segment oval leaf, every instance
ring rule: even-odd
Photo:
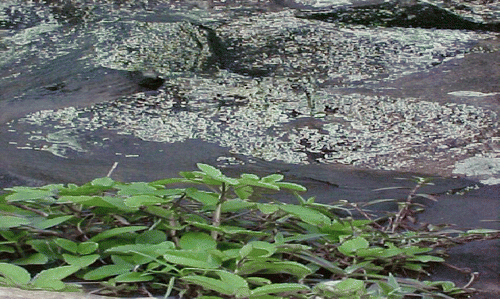
[[[356,237],[356,238],[349,240],[345,241],[343,244],[338,247],[338,250],[345,255],[350,255],[357,251],[361,249],[365,249],[369,247],[369,243],[365,238],[361,237]]]
[[[128,227],[123,227],[111,229],[105,231],[91,238],[89,241],[94,242],[98,242],[104,239],[105,239],[124,234],[138,231],[148,229],[148,227],[146,226],[126,226]]]
[[[14,265],[6,263],[0,263],[0,274],[13,284],[11,285],[16,285],[20,286],[25,285],[31,280],[31,276],[28,271],[21,267]]]
[[[132,270],[133,269],[133,265],[125,264],[114,264],[112,265],[105,265],[93,270],[86,273],[83,277],[83,279],[88,280],[100,280],[110,276],[114,276],[126,273]]]
[[[216,241],[209,235],[205,233],[201,232],[189,232],[180,237],[179,244],[180,248],[190,250],[200,250],[204,251],[208,250],[215,249],[217,245]]]

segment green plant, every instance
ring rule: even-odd
[[[446,298],[471,291],[448,282],[418,281],[418,275],[426,273],[427,265],[444,261],[433,248],[445,239],[498,235],[497,231],[454,232],[453,236],[441,233],[402,230],[414,191],[398,212],[389,218],[374,220],[357,205],[344,201],[329,205],[316,203],[313,198],[304,199],[297,192],[307,191],[303,186],[283,181],[283,175],[273,174],[262,178],[252,174],[243,174],[238,178],[226,177],[220,170],[205,164],[198,164],[199,171],[182,172],[181,177],[149,182],[120,183],[108,177],[96,179],[81,186],[56,184],[39,187],[16,187],[5,189],[6,193],[0,196],[0,228],[2,259],[0,263],[0,284],[22,288],[77,291],[83,283],[101,294],[124,295],[134,293],[176,295],[186,298],[391,298],[402,298],[409,295],[418,295],[424,298]],[[297,194],[298,204],[260,201],[254,190],[261,188],[275,190],[288,189]],[[345,210],[361,211],[366,219],[338,216]]]

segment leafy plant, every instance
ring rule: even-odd
[[[303,186],[285,181],[280,173],[261,177],[252,174],[243,174],[238,178],[229,177],[210,165],[198,164],[198,171],[180,173],[181,177],[148,182],[120,183],[108,177],[96,179],[81,186],[56,184],[39,187],[16,187],[5,189],[6,193],[0,196],[0,248],[3,253],[0,263],[0,284],[22,288],[73,291],[80,290],[83,282],[102,294],[164,294],[166,298],[172,293],[184,298],[378,298],[403,298],[409,295],[418,295],[424,298],[447,298],[472,291],[449,282],[418,281],[419,275],[426,274],[427,265],[445,261],[433,247],[445,245],[452,241],[484,237],[498,237],[499,231],[487,230],[440,232],[420,232],[406,229],[405,223],[411,215],[412,200],[418,187],[427,182],[421,179],[398,212],[392,215],[375,219],[358,205],[344,201],[329,205],[316,203],[313,198],[305,199],[297,194],[306,190]],[[288,190],[296,194],[299,203],[265,202],[259,199],[257,189]],[[346,211],[357,212],[364,218],[341,217]]]

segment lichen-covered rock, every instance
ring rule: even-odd
[[[67,61],[68,57],[79,62],[71,72],[61,66],[61,73],[69,74],[69,78],[43,86],[51,97],[62,94],[61,98],[80,92],[74,78],[97,70],[129,73],[128,78],[150,90],[82,108],[49,109],[35,112],[9,123],[8,134],[12,148],[45,151],[60,157],[79,157],[109,146],[110,134],[126,134],[147,142],[164,143],[180,143],[194,139],[228,148],[231,154],[248,156],[268,161],[280,160],[289,163],[303,163],[348,164],[365,168],[413,171],[450,175],[455,161],[488,151],[498,130],[496,110],[478,106],[476,102],[463,100],[462,92],[447,90],[444,94],[456,100],[392,96],[387,91],[395,80],[406,80],[410,74],[425,76],[426,71],[447,63],[457,61],[473,52],[476,41],[494,38],[492,32],[396,27],[371,27],[340,24],[296,17],[296,11],[284,8],[292,4],[283,1],[279,9],[240,8],[237,1],[225,7],[216,2],[201,13],[199,9],[136,13],[120,17],[120,12],[111,12],[83,25],[84,30],[56,28],[28,46],[14,43],[14,35],[7,38],[10,43],[9,54],[40,59],[45,69],[50,69],[49,59],[41,57],[34,51],[59,49],[51,62]],[[195,14],[204,15],[196,20]]]

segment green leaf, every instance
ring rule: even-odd
[[[153,194],[157,189],[147,183],[143,182],[133,182],[133,183],[121,185],[116,186],[117,189],[119,189],[118,194],[122,196],[133,196],[138,195]]]
[[[235,187],[234,191],[235,193],[238,197],[239,198],[245,200],[243,199],[248,199],[253,193],[253,188],[249,186],[243,186],[239,187]]]
[[[276,182],[275,185],[281,188],[283,188],[296,191],[303,192],[307,191],[307,188],[301,185],[293,183],[287,182]]]
[[[446,261],[442,258],[434,256],[428,255],[418,255],[414,257],[407,260],[414,261],[419,261],[424,263],[433,262],[442,262]]]
[[[78,244],[70,240],[61,238],[58,238],[54,240],[55,244],[64,249],[72,253],[76,254],[78,249]]]
[[[314,287],[314,292],[326,298],[340,298],[344,299],[357,298],[361,298],[362,295],[366,294],[366,289],[363,281],[350,278],[344,280],[326,281],[319,284]]]
[[[89,241],[94,242],[98,242],[102,240],[110,238],[124,234],[130,233],[142,230],[148,229],[148,227],[146,226],[128,226],[126,227],[121,227],[107,230],[92,237]]]
[[[167,200],[163,199],[163,198],[151,195],[136,195],[129,197],[124,200],[125,205],[129,207],[135,208],[143,206],[147,206],[159,204],[167,202]]]
[[[245,279],[240,276],[230,272],[226,271],[216,271],[217,275],[221,278],[222,282],[227,284],[231,286],[233,288],[235,296],[238,298],[248,298],[250,294],[250,291],[248,283]]]
[[[346,272],[344,270],[334,263],[309,252],[305,251],[302,251],[298,256],[303,259],[312,263],[318,266],[326,269],[333,273],[338,275],[345,276]]]
[[[31,224],[29,220],[25,218],[12,216],[1,216],[0,219],[0,229],[4,229],[22,226],[22,225],[26,225]]]
[[[32,239],[27,241],[26,240],[26,244],[31,246],[34,250],[45,255],[50,260],[60,259],[59,258],[58,249],[54,242],[52,241],[41,239]]]
[[[94,186],[110,187],[113,186],[114,182],[113,179],[112,179],[108,177],[103,177],[105,178],[97,178],[91,181],[91,185]]]
[[[15,253],[16,251],[13,247],[8,245],[0,244],[0,253]]]
[[[277,249],[275,244],[270,243],[262,241],[252,241],[242,247],[240,251],[240,254],[242,258],[247,257],[269,257],[273,255],[276,251]]]
[[[125,199],[120,197],[114,196],[105,196],[101,199],[111,205],[113,208],[117,208],[122,211],[127,212],[133,212],[137,211],[140,207],[128,206],[125,203]]]
[[[28,284],[31,279],[31,276],[28,271],[21,267],[14,265],[6,263],[0,263],[0,275],[1,275],[11,283],[11,285],[22,286],[24,286]]]
[[[474,229],[466,231],[466,234],[492,234],[499,233],[500,231],[500,230],[492,229]]]
[[[43,271],[36,275],[32,282],[33,286],[45,289],[56,290],[61,290],[65,288],[65,284],[61,280],[70,276],[80,270],[80,266],[69,265],[71,266],[65,266],[48,269]]]
[[[256,203],[244,201],[245,200],[236,199],[232,199],[234,200],[229,200],[222,203],[221,210],[223,213],[228,212],[236,212],[241,210],[243,209],[247,209],[256,206]]]
[[[55,193],[51,190],[44,190],[36,189],[29,187],[17,187],[13,188],[7,188],[4,190],[12,190],[16,192],[5,197],[8,202],[26,201],[31,202],[35,200],[43,199],[47,199],[51,198]]]
[[[369,243],[365,238],[361,237],[356,237],[356,238],[343,242],[337,249],[342,253],[345,255],[351,255],[360,249],[365,249],[369,247]]]
[[[83,242],[78,244],[77,251],[78,254],[85,255],[90,254],[94,252],[98,249],[98,243],[89,241],[85,242]]]
[[[211,178],[221,182],[223,182],[229,185],[238,185],[239,181],[236,179],[230,178],[224,175],[221,171],[214,167],[206,164],[198,163],[197,162],[197,167],[207,175]]]
[[[131,271],[134,267],[133,265],[123,264],[113,264],[111,265],[105,265],[93,270],[86,273],[83,277],[83,279],[88,280],[101,280],[107,277],[114,276],[126,273]]]
[[[82,256],[78,256],[67,254],[62,254],[64,261],[70,265],[74,265],[79,267],[81,268],[85,268],[92,264],[98,259],[101,258],[99,254],[88,255]]]
[[[209,235],[205,233],[201,232],[190,232],[183,234],[179,241],[180,248],[187,250],[198,250],[205,251],[215,249],[217,245],[216,241]]]
[[[162,207],[156,206],[146,206],[145,212],[146,210],[146,212],[156,216],[168,219],[173,215],[173,210],[168,210]]]
[[[221,280],[203,276],[195,275],[191,275],[189,276],[185,276],[180,278],[186,282],[198,285],[206,289],[212,290],[221,294],[228,295],[233,295],[235,291],[232,286],[227,283],[222,282]]]
[[[221,262],[215,259],[212,255],[207,252],[200,251],[178,250],[171,250],[162,256],[166,261],[173,264],[181,265],[195,268],[210,269],[214,269],[218,268],[221,264]]]
[[[244,178],[243,178],[239,180],[239,182],[240,184],[253,186],[263,188],[275,190],[279,191],[279,187],[273,182],[257,181],[252,179]]]
[[[27,257],[16,260],[12,263],[19,265],[41,265],[46,264],[49,260],[46,255],[45,255],[41,253],[35,253]]]
[[[105,251],[107,253],[121,253],[126,254],[135,253],[139,252],[140,253],[146,254],[155,258],[175,248],[175,243],[168,241],[166,241],[159,244],[150,244],[146,246],[145,244],[133,244],[121,245],[110,248]]]
[[[259,176],[258,176],[254,174],[244,173],[240,175],[241,178],[247,180],[259,181],[260,180]]]
[[[216,193],[212,192],[200,191],[194,188],[187,188],[186,191],[187,196],[205,205],[216,205],[219,201],[219,195]]]
[[[281,174],[272,174],[267,176],[261,178],[262,183],[263,182],[270,183],[275,183],[284,179],[284,176]]]
[[[262,213],[266,214],[270,214],[275,212],[279,210],[280,208],[280,206],[275,204],[267,204],[257,203],[257,207]]]
[[[64,222],[73,218],[75,216],[69,215],[71,216],[62,216],[56,217],[49,219],[45,219],[41,221],[33,223],[33,226],[38,229],[42,229],[43,230],[51,227],[56,226]]]
[[[294,293],[304,291],[308,291],[311,289],[305,285],[294,283],[278,283],[276,284],[267,285],[260,287],[256,288],[251,291],[251,295],[254,296],[264,295],[269,294],[277,294],[286,292],[289,293]]]
[[[267,285],[272,283],[272,281],[266,278],[260,277],[247,277],[246,279],[248,282],[249,283],[256,285]]]
[[[155,230],[149,230],[139,234],[135,240],[136,245],[137,244],[159,244],[166,241],[167,237],[167,236],[163,231]]]
[[[270,233],[258,231],[253,231],[245,229],[239,227],[231,226],[220,226],[220,231],[221,231],[228,234],[243,234],[255,236],[268,236],[269,234]]]
[[[154,276],[152,275],[139,272],[127,272],[129,273],[124,273],[119,275],[115,277],[115,281],[121,283],[139,282],[150,281],[154,279]]]
[[[299,218],[304,222],[313,225],[322,227],[331,225],[332,222],[330,218],[318,211],[317,210],[306,207],[295,205],[281,205],[280,209],[295,216]]]
[[[311,269],[304,265],[293,261],[272,261],[254,260],[250,260],[243,263],[238,269],[238,273],[242,275],[247,275],[255,273],[274,274],[282,273],[286,273],[297,277],[302,278],[312,273]]]
[[[100,197],[96,196],[84,196],[64,195],[66,196],[61,196],[58,201],[60,203],[64,203],[71,202],[79,204],[81,204],[88,207],[91,206],[101,207],[108,208],[114,208],[115,206],[105,201]]]

